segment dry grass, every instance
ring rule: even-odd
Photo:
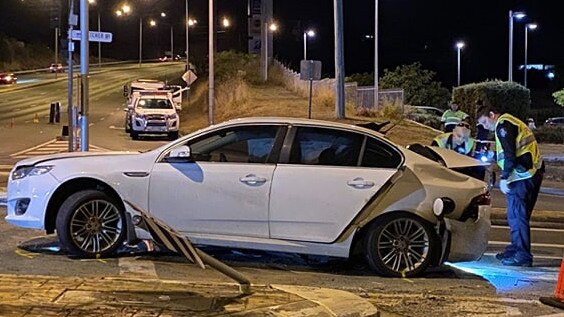
[[[263,116],[298,117],[304,118],[308,117],[308,98],[300,96],[280,86],[276,86],[272,83],[265,85],[249,85],[245,83],[234,82],[217,87],[216,92],[217,97],[215,123],[231,119],[244,117]],[[387,134],[388,138],[401,145],[405,145],[413,143],[420,143],[429,144],[436,134],[433,130],[399,119],[394,115],[390,117],[385,117],[380,113],[375,114],[373,118],[359,115],[352,105],[347,105],[346,114],[346,119],[340,120],[335,119],[334,95],[331,90],[316,92],[312,107],[312,118],[316,119],[349,123],[355,123],[373,121],[381,122],[391,120],[393,127]],[[181,126],[183,133],[191,132],[208,125],[207,106],[207,83],[203,82],[193,90],[190,104],[185,106],[181,115],[182,119]],[[390,109],[390,113],[396,113]]]

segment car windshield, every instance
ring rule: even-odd
[[[149,109],[173,109],[173,106],[169,99],[152,99],[146,98],[148,99],[141,99],[138,104],[136,108]]]

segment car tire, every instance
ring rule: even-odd
[[[126,236],[126,226],[125,213],[121,206],[122,204],[117,201],[104,192],[96,190],[83,190],[70,195],[62,204],[57,215],[56,222],[57,233],[62,249],[66,250],[70,255],[76,256],[82,258],[87,258],[106,257],[114,253],[116,249],[124,243]]]
[[[170,140],[174,140],[178,139],[179,135],[179,132],[177,131],[173,131],[175,132],[169,132],[168,135],[168,139]]]
[[[365,237],[364,245],[365,255],[368,263],[370,267],[382,276],[393,277],[408,277],[417,276],[424,272],[436,258],[436,254],[440,251],[440,242],[431,224],[413,214],[405,212],[394,212],[382,216],[371,224]]]

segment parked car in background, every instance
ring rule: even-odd
[[[209,126],[149,152],[111,152],[105,153],[77,152],[31,158],[18,162],[11,172],[7,189],[7,222],[22,227],[56,231],[63,248],[72,254],[84,257],[109,256],[128,239],[144,232],[134,226],[136,215],[123,201],[130,201],[188,237],[194,244],[340,257],[363,255],[373,270],[385,276],[414,276],[444,262],[470,261],[479,259],[487,247],[490,228],[491,201],[485,183],[449,169],[474,166],[478,161],[448,150],[437,152],[443,165],[389,141],[373,127],[295,118],[243,118]]]
[[[49,68],[49,70],[51,73],[64,72],[64,68],[62,64],[58,63],[52,63]]]
[[[439,108],[427,106],[412,106],[408,115],[408,118],[412,120],[432,127],[436,129],[441,129],[441,118],[443,114],[444,110]]]
[[[553,118],[549,118],[545,121],[545,125],[548,126],[553,126],[564,127],[564,117],[551,117]]]
[[[13,84],[17,82],[17,77],[15,77],[14,73],[10,73],[6,72],[4,73],[0,73],[0,84]]]

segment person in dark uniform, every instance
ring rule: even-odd
[[[544,170],[544,166],[537,142],[532,132],[523,121],[507,113],[501,114],[492,107],[482,106],[477,112],[477,122],[490,131],[495,131],[497,162],[502,171],[500,179],[500,189],[507,197],[507,218],[510,229],[511,244],[507,246],[503,252],[497,254],[496,258],[505,265],[514,266],[532,266],[533,256],[530,249],[530,217],[537,199],[542,181]]]

